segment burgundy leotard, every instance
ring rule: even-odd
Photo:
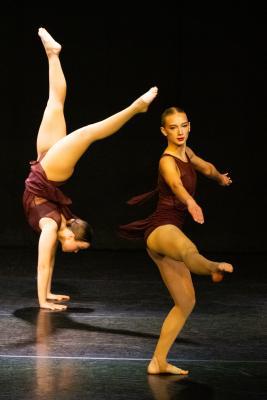
[[[145,242],[152,231],[159,226],[169,224],[182,228],[186,216],[188,212],[186,206],[178,200],[159,172],[158,179],[158,185],[156,189],[152,191],[135,197],[129,200],[128,204],[133,205],[142,203],[150,198],[158,192],[158,200],[156,209],[151,215],[144,219],[120,226],[119,233],[122,237],[129,239],[139,239],[144,238]],[[191,196],[194,196],[196,184],[196,173],[192,165],[188,156],[187,157],[187,163],[172,155],[166,153],[161,156],[169,156],[173,157],[179,169],[181,176],[181,180],[185,188]]]
[[[39,161],[31,161],[31,170],[25,182],[25,188],[23,196],[23,205],[26,217],[29,224],[36,232],[41,232],[39,225],[40,218],[49,217],[56,221],[59,229],[61,225],[61,213],[67,219],[75,218],[68,206],[72,203],[71,199],[66,196],[58,187],[65,182],[56,182],[48,180],[45,172],[40,163],[41,158],[45,155],[43,154]]]

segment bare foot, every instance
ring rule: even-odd
[[[138,112],[143,113],[141,112],[146,112],[149,106],[154,99],[157,95],[158,91],[158,88],[157,87],[153,87],[149,90],[135,101],[134,104],[137,108]]]
[[[51,300],[64,301],[68,301],[70,300],[70,296],[66,295],[55,294],[49,293],[47,296],[47,300]]]
[[[153,357],[148,366],[147,370],[148,374],[165,374],[182,375],[186,375],[190,372],[188,370],[184,370],[176,367],[166,362],[162,363],[159,363],[156,357]]]
[[[44,47],[47,54],[48,55],[54,54],[58,55],[60,53],[61,49],[61,45],[55,41],[49,33],[43,28],[39,28],[38,33],[42,41]]]
[[[217,283],[223,280],[225,271],[226,272],[231,273],[233,272],[233,267],[231,264],[223,262],[219,263],[218,264],[216,271],[211,273],[212,281],[216,283]]]
[[[53,310],[62,311],[67,309],[67,306],[58,304],[50,303],[51,302],[47,302],[40,304],[40,308],[44,309],[48,309]]]

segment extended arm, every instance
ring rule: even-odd
[[[219,184],[223,186],[229,186],[232,182],[231,178],[228,175],[228,173],[220,173],[213,164],[204,160],[198,156],[188,147],[187,146],[186,151],[186,152],[191,162],[195,169],[201,173],[209,178],[214,180]]]
[[[187,206],[189,212],[192,216],[195,221],[202,224],[204,220],[203,214],[201,209],[193,198],[188,192],[183,185],[181,179],[180,172],[173,158],[171,157],[162,157],[160,161],[160,172],[165,181],[169,186],[175,195],[181,202]]]
[[[58,227],[55,221],[49,218],[42,218],[40,222],[41,234],[40,234],[38,250],[38,270],[37,277],[38,295],[39,303],[41,308],[45,308],[61,310],[66,308],[65,306],[54,304],[47,301],[47,294],[50,276],[50,272],[53,267],[57,245],[57,235]]]

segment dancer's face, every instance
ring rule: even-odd
[[[163,135],[167,137],[169,143],[176,144],[174,145],[180,146],[185,145],[190,131],[190,122],[189,122],[185,113],[180,113],[176,112],[165,117],[165,121],[164,126],[161,127],[161,131]]]
[[[76,240],[74,237],[70,237],[61,242],[62,246],[62,251],[65,252],[72,252],[77,253],[78,251],[87,249],[90,247],[90,243],[88,242]]]

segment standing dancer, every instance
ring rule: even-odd
[[[37,137],[37,161],[31,162],[31,171],[25,182],[25,189],[23,197],[23,203],[26,217],[31,227],[40,234],[38,252],[38,269],[37,276],[38,296],[40,307],[55,310],[65,310],[66,306],[52,302],[69,300],[69,296],[51,294],[51,288],[52,276],[54,267],[57,245],[60,241],[63,252],[77,252],[82,249],[86,249],[90,246],[91,236],[91,231],[88,224],[74,215],[69,208],[71,201],[58,187],[66,181],[72,175],[75,166],[79,159],[93,142],[108,137],[116,132],[136,114],[146,112],[149,105],[157,95],[157,88],[154,87],[137,99],[129,106],[123,110],[101,121],[81,128],[67,135],[63,109],[66,93],[66,83],[59,58],[61,47],[44,28],[40,28],[38,32],[44,47],[48,59],[49,75],[49,96]]]
[[[210,261],[199,253],[197,247],[182,231],[185,218],[189,212],[196,223],[204,224],[204,217],[201,209],[194,199],[196,180],[196,170],[224,186],[230,185],[232,181],[228,174],[218,172],[214,165],[197,156],[186,144],[190,130],[190,123],[185,112],[177,107],[170,107],[163,112],[161,119],[161,131],[167,139],[168,144],[159,161],[159,167],[158,186],[156,190],[133,198],[128,203],[132,205],[146,201],[157,192],[159,196],[157,207],[154,213],[147,218],[120,227],[120,235],[129,239],[144,238],[149,255],[158,267],[163,280],[174,302],[173,307],[164,321],[154,355],[148,366],[148,373],[153,374],[167,373],[176,374],[188,374],[188,372],[172,365],[167,362],[167,356],[171,347],[193,309],[195,302],[195,294],[190,272],[202,275],[210,275],[214,282],[222,281],[224,273],[233,271],[232,265],[224,262]]]

